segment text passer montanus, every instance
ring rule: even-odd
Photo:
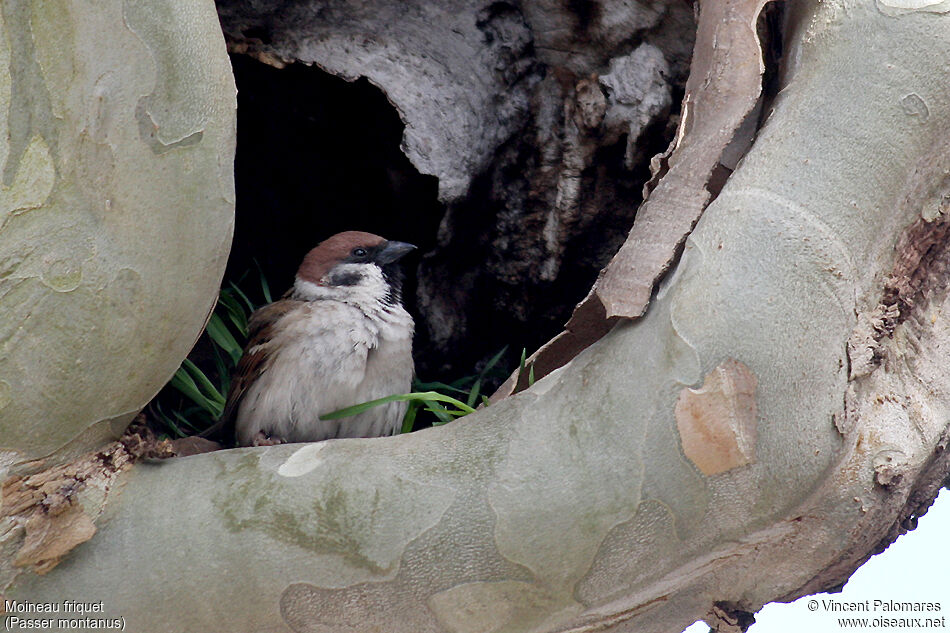
[[[409,392],[413,371],[411,351],[414,322],[401,303],[401,274],[397,261],[417,247],[363,232],[347,231],[326,239],[306,255],[297,272],[294,284],[282,299],[254,311],[249,321],[249,341],[239,362],[221,419],[225,425],[233,421],[240,446],[315,441],[341,437],[373,437],[393,434],[402,421],[407,404],[402,402],[386,403],[345,419],[321,420],[320,415],[382,397]]]

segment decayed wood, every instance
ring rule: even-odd
[[[147,458],[163,458],[205,451],[191,444],[177,445],[174,441],[157,439],[151,431],[139,423],[131,426],[122,438],[96,451],[88,453],[73,461],[27,475],[10,477],[3,482],[0,494],[0,521],[23,533],[23,539],[12,562],[14,567],[30,569],[39,574],[45,574],[56,566],[72,549],[92,538],[96,531],[95,521],[101,512],[106,497],[111,493],[121,474],[129,470],[137,462]],[[93,503],[80,503],[80,497],[89,498],[91,490],[97,490]]]

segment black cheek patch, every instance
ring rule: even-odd
[[[336,286],[353,286],[359,284],[363,277],[362,273],[355,271],[342,271],[333,273],[328,277],[329,285]]]

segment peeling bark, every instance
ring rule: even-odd
[[[41,575],[50,571],[74,548],[92,538],[96,531],[95,521],[99,519],[120,479],[138,461],[145,458],[167,458],[181,453],[171,441],[158,441],[144,427],[138,426],[129,430],[122,439],[68,463],[25,475],[12,476],[3,481],[0,493],[0,525],[5,533],[2,539],[5,549],[11,547],[11,535],[22,534],[22,540],[12,559],[0,559],[0,577],[8,584],[18,572],[14,568],[27,568]],[[43,466],[35,463],[34,470]]]
[[[725,160],[724,154],[759,98],[764,67],[755,24],[766,0],[733,1],[701,3],[697,37],[676,140],[664,162],[665,173],[639,211],[630,235],[598,278],[587,297],[578,304],[564,331],[532,355],[525,365],[533,366],[535,376],[541,377],[566,363],[587,346],[605,334],[621,318],[638,318],[645,312],[656,284],[675,260],[685,239],[710,200],[714,170]],[[515,374],[500,388],[492,399],[503,397],[524,386]]]
[[[757,380],[745,365],[729,358],[707,375],[700,389],[683,388],[677,400],[674,411],[680,438],[685,456],[691,461],[707,476],[754,462],[758,423],[755,396]]]

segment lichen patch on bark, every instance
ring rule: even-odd
[[[684,454],[708,477],[755,461],[755,445],[757,434],[757,415],[755,397],[757,382],[755,375],[742,363],[729,358],[708,374],[699,389],[684,388],[676,402],[674,412]]]

